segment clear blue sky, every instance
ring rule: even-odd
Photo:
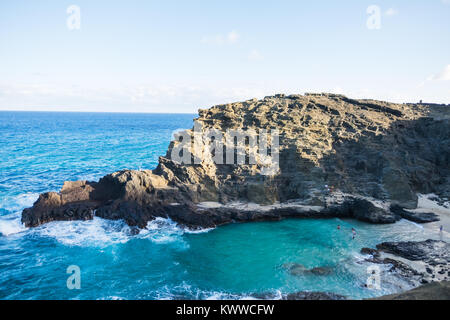
[[[408,0],[386,1],[378,0],[248,1],[167,1],[39,0],[1,0],[0,5],[0,110],[49,110],[135,112],[191,112],[216,104],[280,93],[335,92],[358,98],[375,98],[399,102],[424,101],[450,103],[450,0]],[[69,30],[67,9],[71,4],[80,7],[80,30]],[[373,4],[380,8],[380,29],[369,29],[367,8]]]

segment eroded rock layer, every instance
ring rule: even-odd
[[[275,220],[285,217],[353,217],[373,223],[392,223],[400,218],[403,209],[414,209],[417,205],[417,193],[434,193],[442,197],[450,197],[450,105],[399,104],[370,100],[354,100],[341,95],[327,94],[281,95],[216,106],[206,110],[199,110],[197,121],[203,134],[212,130],[224,133],[231,129],[250,131],[279,130],[279,169],[271,175],[262,174],[265,164],[261,162],[240,164],[218,164],[211,160],[210,141],[202,140],[198,146],[191,145],[188,149],[197,159],[195,163],[182,164],[174,159],[173,152],[182,141],[172,141],[165,157],[160,157],[159,164],[155,170],[134,171],[126,170],[107,175],[98,182],[66,182],[61,191],[42,194],[33,206],[23,211],[22,220],[26,226],[33,227],[54,220],[75,220],[92,219],[94,215],[109,219],[124,219],[129,225],[143,227],[155,217],[168,217],[189,227],[210,227],[234,221]],[[229,205],[237,202],[257,204],[249,207]],[[193,130],[187,130],[188,135],[194,135]],[[245,145],[246,152],[250,150],[251,145]],[[206,202],[215,205],[200,205]]]

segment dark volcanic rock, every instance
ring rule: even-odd
[[[96,203],[92,201],[80,201],[68,203],[63,203],[59,194],[52,192],[50,193],[41,194],[33,207],[25,209],[22,214],[22,222],[28,227],[35,227],[45,223],[57,220],[62,221],[85,220],[91,220],[95,214],[93,209],[96,205]]]
[[[392,254],[409,260],[416,261],[424,261],[429,263],[433,263],[446,262],[450,263],[450,244],[443,241],[431,240],[427,240],[420,242],[385,242],[380,244],[376,246],[378,250],[384,252]]]
[[[397,271],[401,272],[403,276],[418,276],[422,275],[416,270],[405,263],[394,259],[388,258],[384,258],[381,262],[385,264],[389,264],[393,267],[389,270],[392,271]]]
[[[300,264],[294,263],[283,264],[283,268],[287,270],[290,274],[295,276],[312,275],[320,276],[329,275],[333,273],[334,271],[332,267],[324,266],[311,268],[309,269],[304,266]]]
[[[417,288],[405,292],[379,297],[371,300],[450,300],[450,281],[443,281],[441,282],[435,282],[428,284],[423,285]]]
[[[333,268],[329,267],[317,267],[310,269],[309,272],[314,275],[320,275],[320,276],[332,274],[334,272]]]
[[[282,298],[284,299],[282,300],[344,300],[348,299],[344,296],[333,293],[327,292],[299,292],[295,293],[288,294]]]
[[[395,273],[396,275],[414,285],[431,282],[447,280],[445,272],[450,269],[450,244],[443,241],[431,240],[416,242],[385,242],[377,245],[377,250],[365,248],[360,253],[369,254],[373,257],[367,259],[368,262],[375,263],[386,264],[391,265],[390,271]],[[418,260],[421,263],[417,264]]]
[[[166,156],[160,157],[157,169],[140,171],[124,170],[107,175],[98,182],[66,182],[59,193],[52,192],[41,195],[33,207],[23,210],[22,221],[26,226],[33,227],[55,220],[92,219],[94,215],[109,219],[122,219],[132,226],[145,227],[148,222],[157,217],[169,217],[181,224],[192,227],[211,227],[235,221],[251,221],[274,220],[290,217],[324,218],[329,217],[351,217],[373,223],[394,223],[402,214],[382,208],[365,199],[375,199],[389,202],[402,208],[413,209],[417,206],[417,193],[434,193],[442,197],[450,198],[450,112],[447,106],[398,104],[372,100],[356,100],[333,94],[285,95],[215,106],[207,110],[199,110],[199,118],[195,120],[204,136],[214,130],[225,134],[227,130],[248,130],[277,129],[279,133],[279,167],[269,175],[264,174],[268,164],[259,157],[255,163],[248,162],[251,147],[244,141],[247,162],[236,164],[216,164],[212,159],[210,139],[201,139],[197,145],[184,146],[183,153],[190,150],[195,163],[179,163],[175,157],[180,154],[182,143],[178,138],[170,143]],[[218,207],[204,208],[197,205],[202,202],[215,202],[225,205],[236,202],[253,203],[271,208],[246,210],[233,207]],[[433,219],[430,215],[415,215],[408,218],[423,221]],[[226,133],[220,140],[225,145],[228,140]],[[193,138],[193,129],[183,133]],[[291,205],[291,201],[304,206]],[[342,202],[339,195],[345,195]]]
[[[299,292],[295,292],[286,294],[282,294],[281,300],[346,300],[348,297],[330,292],[317,292],[301,291]],[[260,300],[275,300],[280,298],[279,295],[272,293],[257,293],[255,294],[245,295]]]
[[[360,252],[361,252],[361,254],[371,255],[374,256],[379,255],[378,251],[376,249],[368,248],[362,248]]]
[[[394,223],[399,219],[391,212],[382,208],[377,207],[369,201],[362,199],[353,199],[344,205],[348,206],[351,216],[359,220],[379,224]]]
[[[410,212],[404,209],[397,205],[393,205],[390,209],[392,212],[400,216],[405,219],[418,223],[426,223],[438,221],[440,220],[438,216],[435,214],[431,212]]]

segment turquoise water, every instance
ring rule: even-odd
[[[395,225],[371,225],[351,220],[287,220],[279,222],[236,224],[196,233],[183,230],[168,220],[159,219],[151,223],[138,235],[132,235],[128,227],[121,221],[108,221],[97,218],[86,222],[54,222],[35,229],[25,229],[20,223],[20,213],[23,208],[32,205],[39,193],[51,190],[59,190],[65,180],[91,179],[96,180],[105,174],[122,169],[154,168],[159,155],[164,155],[174,129],[191,127],[194,115],[114,114],[0,112],[0,299],[210,299],[219,298],[234,299],[264,296],[278,297],[283,293],[299,291],[329,291],[357,298],[374,296],[396,291],[401,284],[388,277],[382,278],[382,290],[376,291],[363,288],[367,275],[367,266],[359,252],[362,247],[373,246],[382,241],[395,240],[419,240],[431,237],[421,226],[402,220]],[[290,274],[285,264],[299,263],[307,268],[328,267],[331,271],[327,275]],[[81,290],[68,290],[66,268],[75,264],[81,268]],[[351,239],[351,226],[359,232],[355,240]],[[336,229],[337,223],[343,227],[340,231]]]

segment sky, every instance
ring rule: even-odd
[[[450,103],[450,0],[351,0],[279,1],[229,0],[152,1],[146,0],[111,1],[97,0],[1,0],[0,5],[0,110],[122,112],[196,113],[199,108],[282,93],[331,92],[344,94],[353,98],[370,98],[396,102],[419,102]]]

